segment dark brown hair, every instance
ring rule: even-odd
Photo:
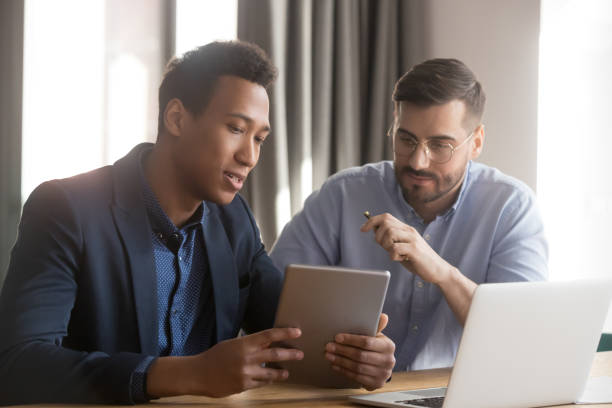
[[[456,99],[464,102],[468,113],[464,121],[476,125],[482,120],[486,98],[484,91],[471,70],[462,62],[456,59],[444,59],[439,58],[427,60],[413,67],[400,78],[396,83],[392,97],[397,109],[397,103],[404,101],[423,107],[441,105]]]
[[[176,98],[180,100],[188,111],[195,115],[200,114],[209,102],[218,78],[223,75],[230,75],[239,77],[255,83],[267,89],[275,81],[277,74],[277,69],[263,50],[257,45],[241,41],[229,41],[225,42],[213,42],[187,52],[181,57],[172,59],[168,62],[159,91],[158,133],[164,129],[163,116],[166,106],[170,100]]]

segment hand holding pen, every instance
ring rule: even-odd
[[[420,276],[423,280],[438,284],[447,279],[454,268],[449,264],[434,251],[416,229],[400,221],[389,213],[385,213],[372,216],[369,211],[364,211],[364,216],[368,219],[361,227],[362,232],[374,231],[374,240],[388,252],[391,259],[402,263],[404,267]]]
[[[369,220],[371,219],[371,215],[369,211],[370,210],[367,210],[363,212],[363,215],[367,218],[365,219]],[[378,227],[379,226],[375,226],[374,229],[375,233],[377,231]],[[366,224],[365,223],[363,227],[362,225],[362,232],[364,227],[364,226],[368,223],[366,221]],[[407,260],[407,258],[406,258],[402,260]]]

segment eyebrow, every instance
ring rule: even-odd
[[[225,116],[229,116],[239,118],[245,121],[250,124],[254,123],[253,119],[243,114],[239,113],[229,113]],[[271,130],[270,126],[269,125],[265,125],[262,129],[264,131],[270,132]]]
[[[428,140],[453,141],[456,141],[456,138],[453,137],[448,135],[440,134],[442,135],[435,135],[425,138]],[[418,139],[415,134],[407,130],[402,128],[398,128],[396,132],[401,133],[414,138],[414,139]]]

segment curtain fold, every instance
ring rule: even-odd
[[[9,259],[10,251],[15,242],[17,227],[21,210],[21,144],[22,122],[22,101],[24,4],[24,0],[5,0],[0,3],[0,50],[2,57],[0,61],[0,90],[0,156],[0,288],[2,287]]]
[[[404,71],[423,58],[423,6],[420,0],[238,0],[238,38],[258,44],[267,51],[279,70],[279,78],[271,90],[271,136],[266,142],[258,165],[249,178],[243,193],[250,204],[260,227],[264,243],[269,248],[286,222],[301,208],[304,200],[313,190],[319,188],[328,176],[342,169],[392,157],[390,145],[385,134],[391,122],[393,108],[391,97],[394,83]]]

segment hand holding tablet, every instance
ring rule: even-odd
[[[350,334],[340,334],[335,336],[335,343],[327,343],[325,356],[332,364],[332,369],[341,373],[345,376],[354,380],[370,391],[382,387],[390,377],[395,363],[394,353],[396,345],[382,333],[388,322],[388,316],[382,312],[379,321],[379,326],[375,337]]]
[[[379,321],[390,275],[388,271],[379,271],[345,268],[290,265],[287,269],[283,288],[276,317],[275,327],[296,327],[302,330],[302,337],[285,342],[286,346],[304,351],[304,360],[283,362],[281,366],[289,370],[289,381],[327,387],[343,388],[365,386],[368,390],[382,386],[390,374],[395,362],[393,357],[394,343],[380,332],[386,324],[387,318],[385,314]]]

